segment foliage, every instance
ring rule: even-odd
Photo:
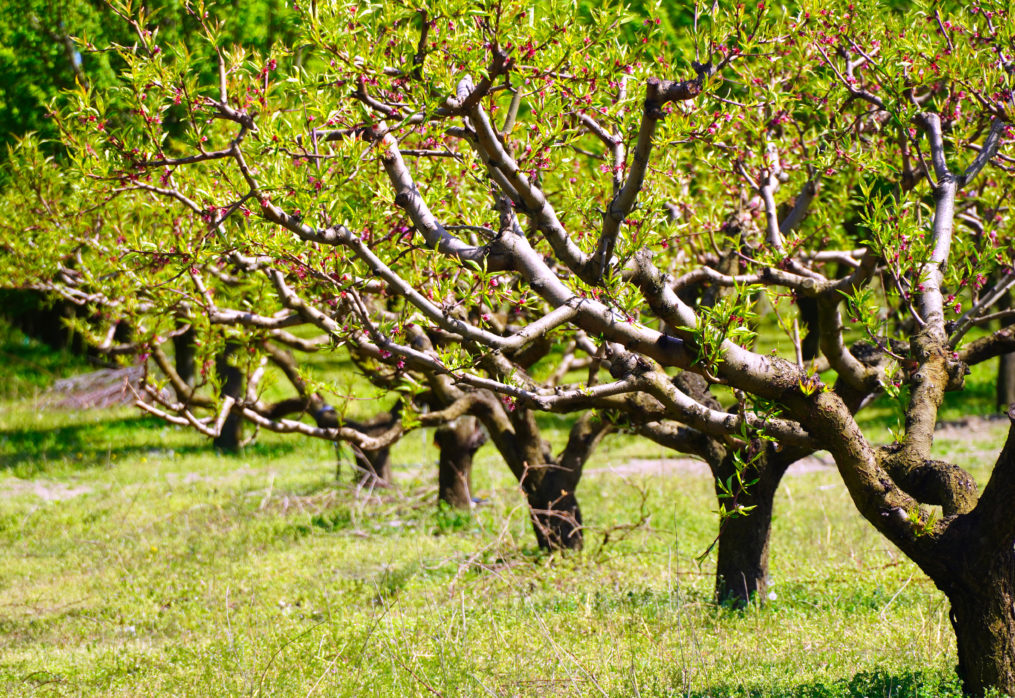
[[[77,90],[54,116],[69,164],[55,168],[31,139],[18,151],[27,175],[9,191],[9,278],[63,295],[91,310],[79,329],[110,353],[150,358],[142,407],[166,420],[218,438],[234,416],[270,430],[351,441],[362,450],[381,451],[409,429],[471,413],[483,420],[528,497],[538,539],[568,546],[582,520],[573,494],[591,449],[616,424],[735,472],[719,479],[718,494],[735,505],[764,484],[770,498],[791,457],[827,448],[861,514],[950,595],[965,688],[1015,690],[1011,609],[1012,576],[1014,432],[981,496],[963,468],[931,458],[934,428],[946,392],[962,391],[968,367],[1015,349],[1015,330],[987,328],[1012,313],[994,309],[1015,282],[1009,197],[1013,108],[1010,9],[1002,4],[955,8],[915,4],[904,13],[882,12],[878,2],[771,8],[765,4],[701,7],[684,41],[662,41],[660,25],[611,6],[582,13],[565,3],[451,2],[435,8],[336,2],[299,7],[299,35],[291,44],[237,45],[225,40],[225,23],[200,6],[188,9],[200,30],[191,42],[162,41],[145,7],[116,7],[133,33],[131,43],[111,47],[122,66],[108,88]],[[339,345],[379,387],[399,395],[390,426],[380,437],[331,408],[339,391],[300,369],[303,355]],[[906,422],[893,443],[878,443],[858,427],[853,414],[884,390],[896,398]],[[581,412],[559,457],[539,435],[534,411]],[[165,347],[188,335],[200,370],[189,378],[171,366]],[[794,356],[759,342],[761,318],[776,312]],[[529,368],[556,350],[566,365],[545,382],[533,379]],[[285,378],[298,397],[271,401],[267,387]],[[733,403],[723,408],[708,391],[712,385],[731,390]],[[31,247],[37,269],[10,262]],[[567,377],[580,354],[585,378]]]
[[[105,90],[116,82],[116,74],[122,67],[116,52],[104,50],[109,44],[132,44],[129,26],[118,19],[117,12],[133,12],[130,3],[122,6],[77,2],[55,4],[46,0],[30,2],[5,1],[0,7],[0,67],[4,77],[4,91],[0,99],[0,152],[4,153],[17,139],[32,131],[55,153],[60,131],[50,116],[51,102],[63,103],[59,94],[83,84],[95,90]],[[239,3],[223,14],[222,40],[265,49],[277,40],[291,40],[295,15],[279,0]],[[182,2],[161,1],[146,4],[146,13],[161,40],[174,43],[188,42],[200,51],[200,44],[189,40],[202,28]],[[214,68],[200,69],[207,81],[215,80]],[[5,171],[0,182],[5,185],[10,181]]]

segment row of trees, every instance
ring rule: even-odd
[[[232,42],[213,13],[196,5],[188,19],[199,27],[186,43],[167,38],[143,8],[116,7],[132,37],[111,48],[116,77],[101,88],[84,84],[49,116],[65,157],[26,140],[15,155],[23,173],[8,186],[4,273],[10,284],[43,290],[86,308],[82,329],[101,350],[145,361],[144,409],[235,447],[242,425],[353,443],[368,477],[388,479],[388,447],[412,428],[435,425],[441,452],[440,497],[466,507],[472,453],[487,436],[512,470],[528,500],[537,541],[547,548],[580,548],[582,516],[576,493],[585,461],[610,432],[629,431],[710,463],[720,507],[717,596],[743,601],[764,590],[772,500],[787,466],[819,448],[830,451],[860,513],[929,575],[951,601],[962,677],[972,693],[992,687],[1015,693],[1015,517],[1007,506],[1015,468],[1015,438],[1009,437],[982,492],[966,471],[932,457],[933,429],[945,390],[961,391],[968,366],[1015,351],[1006,299],[1015,280],[1010,209],[1013,26],[1006,6],[890,11],[873,3],[841,3],[819,9],[699,8],[685,39],[671,42],[651,17],[635,22],[624,12],[462,1],[431,10],[320,2],[300,10],[299,34],[260,53]],[[348,420],[340,392],[308,370],[308,355],[340,348],[391,401],[371,420]],[[853,415],[882,392],[898,399],[905,418],[896,442],[874,444]],[[538,412],[576,413],[565,447],[555,454],[538,426]]]

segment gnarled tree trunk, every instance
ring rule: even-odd
[[[540,548],[548,550],[580,550],[583,546],[582,515],[575,493],[578,478],[572,473],[564,472],[559,466],[549,465],[538,486],[528,497],[531,518],[535,535]]]
[[[356,471],[353,476],[362,484],[385,487],[392,482],[392,473],[390,457],[390,449],[386,447],[375,450],[366,450],[353,446]]]
[[[763,601],[767,594],[769,570],[768,563],[769,543],[775,496],[779,485],[788,467],[808,453],[804,449],[788,447],[778,451],[769,444],[763,452],[751,458],[750,451],[759,447],[756,441],[744,447],[744,461],[748,462],[740,478],[746,483],[757,480],[739,492],[734,487],[735,503],[726,498],[718,483],[726,483],[736,472],[734,453],[729,452],[713,470],[716,481],[716,492],[721,505],[751,508],[746,513],[729,516],[721,523],[718,541],[715,598],[717,602],[743,607],[753,600]]]
[[[580,480],[584,464],[601,439],[613,427],[592,411],[584,412],[572,427],[566,447],[555,456],[546,440],[541,437],[539,427],[532,412],[520,405],[508,411],[495,396],[488,399],[477,400],[475,414],[486,426],[490,439],[510,467],[526,497],[534,532],[539,547],[546,550],[577,550],[583,546],[582,518],[575,491]]]
[[[767,594],[769,545],[775,488],[772,483],[761,480],[739,496],[737,504],[754,508],[744,515],[731,515],[722,522],[718,540],[715,597],[717,602],[743,607],[753,600],[763,600]]]
[[[947,593],[952,606],[950,618],[956,636],[959,662],[957,669],[967,693],[979,696],[992,687],[1015,696],[1015,554],[1010,548],[998,557],[984,575],[965,575],[964,583]]]
[[[579,550],[583,547],[582,516],[575,492],[580,480],[585,463],[601,439],[612,427],[591,411],[583,414],[572,427],[567,445],[554,461],[540,468],[535,486],[528,490],[528,499],[533,527],[539,546],[544,549],[555,550]]]
[[[240,369],[231,363],[231,358],[238,348],[236,344],[227,343],[225,350],[216,358],[216,370],[221,381],[221,397],[242,398],[243,384],[243,374]],[[235,452],[239,450],[242,442],[242,432],[243,420],[238,411],[230,410],[219,433],[213,440],[213,444],[216,449],[227,452]]]
[[[354,477],[363,485],[386,487],[392,482],[392,473],[390,455],[390,447],[369,450],[353,445],[355,469]],[[366,421],[344,420],[342,423],[372,437],[380,436],[392,428],[401,418],[401,402],[397,402],[390,412],[380,414]],[[340,424],[334,409],[327,407],[319,409],[314,418],[320,426],[334,427]]]
[[[956,635],[959,663],[957,669],[967,693],[979,696],[991,688],[1015,696],[1015,539],[1015,520],[1010,513],[1015,492],[1015,404],[1007,411],[1010,422],[1008,436],[989,480],[977,501],[973,484],[969,502],[959,502],[959,515],[954,517],[939,541],[933,556],[920,564],[950,600],[952,607],[950,617]]]
[[[474,454],[487,439],[474,417],[462,417],[438,428],[435,432],[434,440],[440,451],[438,474],[438,501],[459,509],[470,509],[472,505],[471,474]]]
[[[348,426],[371,437],[379,437],[394,426],[400,416],[400,402],[390,412],[380,414],[364,422],[349,420],[340,420],[334,408],[321,400],[319,396],[310,399],[299,398],[278,403],[271,414],[276,417],[293,412],[306,412],[310,413],[318,427],[326,429]],[[392,482],[392,475],[389,446],[373,449],[364,449],[351,442],[354,461],[354,478],[359,484],[380,487],[387,487]],[[341,480],[342,462],[340,457],[336,464],[336,479]],[[340,442],[336,442],[337,449]]]

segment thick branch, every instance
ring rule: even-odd
[[[658,122],[664,115],[662,107],[665,103],[676,100],[689,100],[698,95],[701,89],[700,78],[691,81],[677,82],[661,81],[655,78],[648,78],[642,118],[630,169],[626,181],[610,203],[604,216],[600,239],[593,257],[595,265],[594,275],[600,280],[610,262],[621,224],[633,208],[638,194],[642,189],[652,150],[652,142]]]

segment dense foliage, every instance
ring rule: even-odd
[[[266,48],[232,43],[222,19],[200,6],[190,12],[201,31],[186,42],[162,35],[150,12],[125,5],[116,9],[134,35],[113,50],[120,67],[108,86],[80,89],[52,116],[70,162],[56,167],[32,141],[15,154],[27,174],[10,186],[6,275],[16,284],[46,289],[90,308],[95,342],[106,350],[149,359],[145,409],[216,437],[243,418],[263,428],[354,442],[364,453],[380,453],[407,430],[471,415],[481,421],[528,495],[541,543],[574,548],[582,520],[574,493],[588,452],[612,429],[628,429],[710,461],[726,533],[752,519],[762,527],[736,535],[755,558],[730,562],[746,578],[739,597],[764,588],[746,577],[763,577],[772,494],[788,464],[819,447],[831,452],[861,514],[922,568],[951,599],[963,680],[971,690],[1015,688],[1012,552],[1015,518],[1008,510],[1015,445],[1010,438],[981,497],[967,472],[931,457],[934,424],[945,390],[961,390],[967,366],[1015,350],[1013,329],[988,329],[1012,312],[996,309],[1015,281],[1010,211],[1013,24],[1007,6],[986,4],[953,11],[920,5],[898,14],[871,2],[779,9],[760,4],[695,9],[685,40],[663,38],[660,22],[605,8],[580,18],[570,5],[444,3],[437,9],[324,2],[300,8],[299,37]],[[342,419],[340,394],[305,371],[302,354],[344,346],[374,382],[401,398],[369,426]],[[853,414],[881,391],[897,398],[905,419],[894,443],[874,444],[857,427]],[[536,427],[535,411],[581,411],[564,451],[554,455]],[[476,444],[469,427],[454,442],[466,454]]]

